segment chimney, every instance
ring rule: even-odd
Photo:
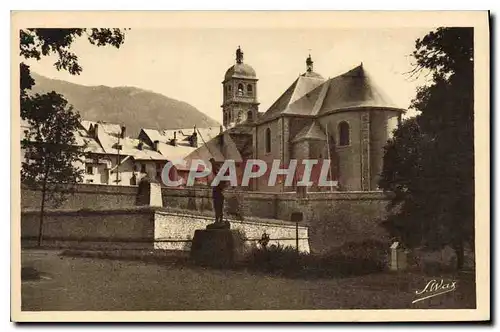
[[[159,142],[160,141],[156,140],[154,142],[154,150],[158,152],[159,150]]]
[[[143,142],[139,142],[137,148],[140,150],[144,149],[143,148]]]
[[[177,145],[176,141],[177,141],[176,135],[176,131],[174,131],[174,138],[170,140],[170,144],[173,146],[176,146]]]
[[[191,146],[194,147],[198,147],[197,134],[195,131],[190,137],[189,139],[190,141]]]
[[[97,122],[94,126],[93,133],[93,137],[96,139],[98,139],[98,127],[99,129]]]
[[[122,126],[121,129],[121,138],[125,138],[126,131],[126,127],[124,126]]]

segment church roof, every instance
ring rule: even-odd
[[[256,73],[254,69],[249,65],[244,63],[237,63],[231,67],[226,71],[224,79],[225,81],[234,78],[252,79],[256,79]]]
[[[301,74],[301,76],[306,77],[312,77],[322,79],[324,79],[321,75],[313,71],[306,71],[305,73]]]
[[[235,143],[231,137],[227,132],[225,132],[213,138],[191,153],[184,158],[189,165],[191,161],[196,159],[200,159],[207,163],[212,157],[216,162],[221,162],[225,160],[233,160],[236,162],[241,162],[242,160],[241,154],[239,152]]]
[[[325,95],[318,113],[321,115],[329,112],[347,109],[368,107],[401,109],[392,102],[392,101],[378,85],[374,81],[361,64],[353,69],[341,75],[327,81],[328,86],[328,90]]]
[[[316,76],[311,76],[303,74],[298,77],[292,84],[275,102],[263,115],[259,117],[259,121],[265,121],[273,118],[283,113],[296,113],[301,114],[302,109],[303,110],[307,111],[307,107],[313,107],[307,103],[310,101],[314,106],[314,101],[308,97],[309,93],[324,82],[324,80],[320,75]],[[291,109],[291,105],[302,98],[302,102],[303,106],[298,108]]]
[[[325,81],[320,75],[314,75],[310,72],[302,75],[292,84],[264,114],[259,120],[261,123],[283,114],[310,116],[315,116],[337,111],[348,109],[369,107],[380,108],[390,108],[403,111],[403,109],[395,105],[376,83],[361,65],[343,74]]]
[[[311,125],[304,127],[295,137],[292,141],[292,142],[296,142],[304,140],[317,140],[326,141],[326,136],[321,127],[316,121],[313,121]]]
[[[243,135],[252,135],[253,133],[253,122],[248,122],[248,120],[244,122],[236,125],[226,130],[226,132],[230,134]]]

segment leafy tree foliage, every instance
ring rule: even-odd
[[[66,100],[63,96],[53,91],[45,94],[32,94],[30,90],[35,83],[30,73],[29,66],[21,61],[20,66],[20,116],[29,125],[21,142],[21,146],[25,153],[25,159],[22,163],[21,179],[24,184],[37,189],[42,192],[38,242],[41,246],[43,230],[43,222],[46,200],[50,198],[56,205],[64,199],[64,191],[60,187],[77,183],[82,180],[83,171],[77,164],[83,162],[85,144],[76,141],[75,132],[80,127],[80,116]],[[20,31],[20,54],[23,58],[40,60],[44,56],[55,54],[57,59],[54,65],[58,70],[64,70],[74,75],[81,72],[82,68],[78,63],[78,58],[70,49],[73,42],[85,34],[92,45],[100,46],[111,45],[119,48],[124,41],[124,32],[119,29],[26,29]]]
[[[412,53],[416,62],[412,75],[421,73],[425,70],[432,74],[432,83],[419,88],[410,108],[421,112],[417,117],[407,120],[395,131],[394,136],[388,143],[384,157],[384,167],[379,185],[382,189],[393,191],[395,195],[389,208],[392,212],[386,223],[390,231],[409,247],[423,246],[434,249],[450,246],[455,250],[457,257],[457,268],[463,268],[464,244],[474,245],[474,147],[473,116],[474,112],[473,35],[473,28],[439,28],[416,41],[416,50]]]

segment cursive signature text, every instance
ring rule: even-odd
[[[446,282],[442,279],[438,280],[433,279],[428,282],[422,290],[415,291],[415,294],[420,297],[411,303],[415,303],[423,300],[450,292],[456,290],[456,281],[452,281]]]

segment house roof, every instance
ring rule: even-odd
[[[94,128],[97,124],[97,139],[102,147],[103,151],[102,153],[114,155],[120,154],[121,155],[130,156],[137,160],[167,160],[167,157],[156,151],[152,147],[136,138],[127,137],[121,138],[121,126],[117,124],[103,122],[101,121],[97,122],[93,121],[82,121],[82,126],[86,128],[89,133],[91,124]],[[121,150],[117,149],[120,144]],[[140,150],[139,145],[143,145]]]
[[[197,147],[190,146],[189,137],[194,133],[194,128],[186,128],[182,129],[165,130],[149,129],[142,129],[142,132],[148,137],[151,142],[158,141],[158,149],[161,154],[170,160],[182,159],[197,149]],[[204,141],[207,142],[216,136],[220,133],[220,126],[215,127],[196,128],[198,144],[198,146],[202,145]],[[176,140],[176,145],[174,146],[170,143],[175,134]]]
[[[93,153],[104,153],[104,150],[96,139],[89,135],[88,131],[85,128],[81,122],[82,126],[76,129],[74,133],[75,140],[77,146],[85,146],[85,151]],[[27,121],[21,119],[21,139],[26,138],[25,130],[29,130],[29,125]]]

